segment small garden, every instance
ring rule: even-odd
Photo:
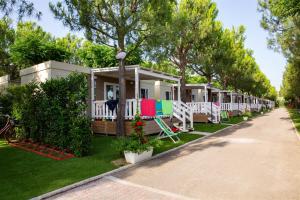
[[[6,92],[0,95],[0,100],[2,108],[1,113],[9,115],[16,120],[18,126],[15,129],[15,139],[23,142],[34,143],[37,145],[43,145],[47,147],[54,147],[56,150],[68,152],[80,157],[89,154],[92,134],[90,128],[90,118],[86,115],[87,107],[87,99],[88,95],[87,78],[84,74],[74,73],[65,78],[52,79],[40,84],[32,83],[25,85],[13,86],[8,88]]]

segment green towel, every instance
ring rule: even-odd
[[[173,111],[173,104],[172,100],[162,100],[162,111],[163,115],[172,115]]]

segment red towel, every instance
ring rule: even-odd
[[[143,116],[147,116],[152,117],[156,115],[156,111],[155,107],[156,101],[153,99],[142,99],[141,104],[141,115]]]

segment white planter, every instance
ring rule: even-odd
[[[265,112],[261,112],[262,116],[264,113]]]
[[[141,161],[145,160],[149,158],[151,158],[153,152],[153,148],[151,147],[152,148],[148,151],[145,151],[140,153],[136,153],[128,151],[124,151],[124,155],[125,155],[126,162],[134,164]]]
[[[245,115],[243,118],[244,121],[247,121],[248,119],[247,115],[246,117]]]

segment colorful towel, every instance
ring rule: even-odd
[[[162,101],[160,100],[156,100],[156,115],[163,115],[162,108]]]
[[[173,104],[172,100],[162,100],[162,109],[163,115],[172,115],[173,111]]]
[[[156,111],[155,107],[156,101],[153,99],[142,99],[141,102],[141,115],[144,116],[154,117],[156,115]]]
[[[219,107],[220,105],[220,103],[218,102],[214,102],[215,105]]]

